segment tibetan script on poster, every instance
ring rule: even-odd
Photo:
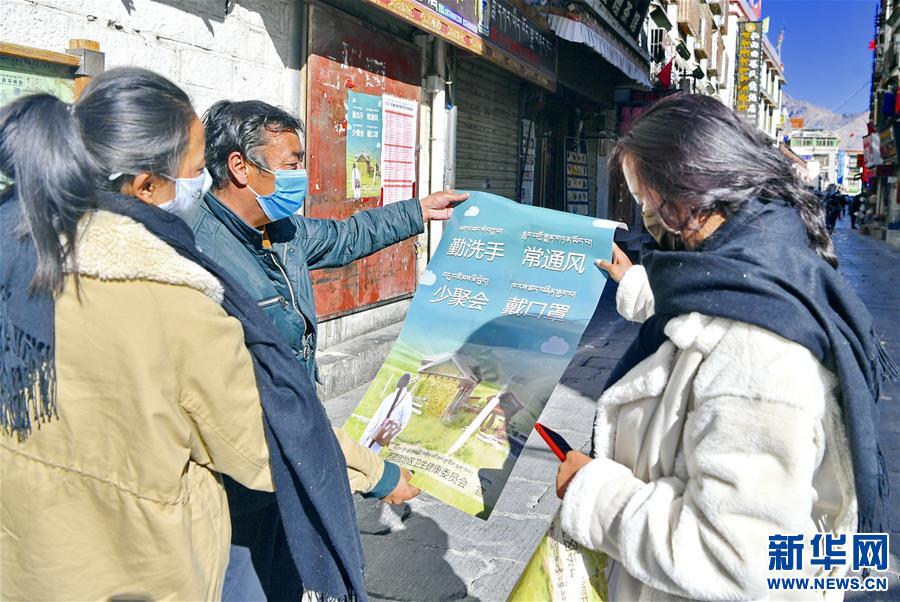
[[[487,193],[476,192],[454,211],[434,256],[419,283],[401,334],[384,364],[344,428],[352,436],[387,459],[416,472],[412,482],[435,497],[466,512],[487,519],[539,415],[571,359],[604,289],[606,274],[594,266],[595,259],[610,258],[617,223],[524,205]]]

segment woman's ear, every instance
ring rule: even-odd
[[[167,182],[158,177],[146,172],[141,172],[134,177],[131,181],[126,183],[121,187],[120,192],[127,196],[131,196],[147,204],[155,205],[166,200],[157,198],[162,193],[161,188],[166,186]]]
[[[136,175],[132,181],[130,195],[148,204],[153,204],[153,199],[156,186],[156,182],[152,175],[146,172],[143,172]]]

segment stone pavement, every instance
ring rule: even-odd
[[[357,499],[357,510],[367,562],[366,578],[369,595],[374,600],[441,600],[478,599],[492,602],[506,599],[559,505],[554,489],[555,470],[559,464],[536,435],[532,434],[490,519],[486,521],[463,514],[423,494],[400,511],[375,501]],[[596,399],[614,365],[637,332],[638,326],[623,321],[614,310],[615,284],[610,282],[570,365],[540,419],[555,428],[575,447],[588,448]],[[900,251],[847,229],[846,220],[840,223],[836,236],[843,274],[868,306],[891,354],[900,364]],[[900,566],[900,386],[896,385],[884,389],[881,402],[882,422],[882,444],[893,482],[890,522],[893,572]],[[326,402],[326,408],[336,424],[343,424],[365,392],[364,386]],[[847,596],[857,600],[900,599],[900,583],[894,574],[889,593]]]
[[[882,241],[878,241],[849,229],[848,219],[840,221],[834,235],[840,263],[840,271],[872,313],[876,330],[893,359],[900,365],[900,251]],[[884,386],[879,403],[881,426],[880,441],[889,471],[891,483],[891,495],[888,502],[891,551],[890,567],[891,572],[889,593],[848,594],[846,599],[859,600],[900,600],[900,512],[900,382]]]

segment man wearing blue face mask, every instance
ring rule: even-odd
[[[289,343],[301,366],[297,376],[316,381],[316,314],[310,270],[343,266],[424,231],[424,221],[449,218],[451,203],[465,200],[468,195],[440,192],[420,200],[414,199],[360,212],[346,220],[308,219],[297,214],[303,206],[308,186],[301,122],[281,109],[259,101],[219,101],[204,114],[207,167],[214,182],[193,225],[197,246],[241,282]],[[275,600],[279,569],[262,567],[258,558],[279,556],[266,548],[273,530],[277,530],[277,513],[262,507],[251,516],[233,516],[234,542],[243,544],[242,548],[233,547],[222,599],[259,599],[263,594]],[[335,429],[347,462],[351,489],[393,503],[402,503],[418,494],[418,489],[408,484],[409,474]],[[228,496],[240,495],[232,485]],[[251,567],[247,550],[254,556]],[[252,509],[253,502],[240,505]]]

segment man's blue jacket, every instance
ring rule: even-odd
[[[293,216],[268,224],[266,230],[271,248],[264,246],[262,232],[246,223],[210,192],[205,197],[200,213],[193,226],[198,248],[227,270],[257,301],[289,344],[311,380],[316,381],[316,311],[310,270],[340,267],[422,232],[424,228],[420,202],[414,199],[360,212],[345,220],[315,219]]]

